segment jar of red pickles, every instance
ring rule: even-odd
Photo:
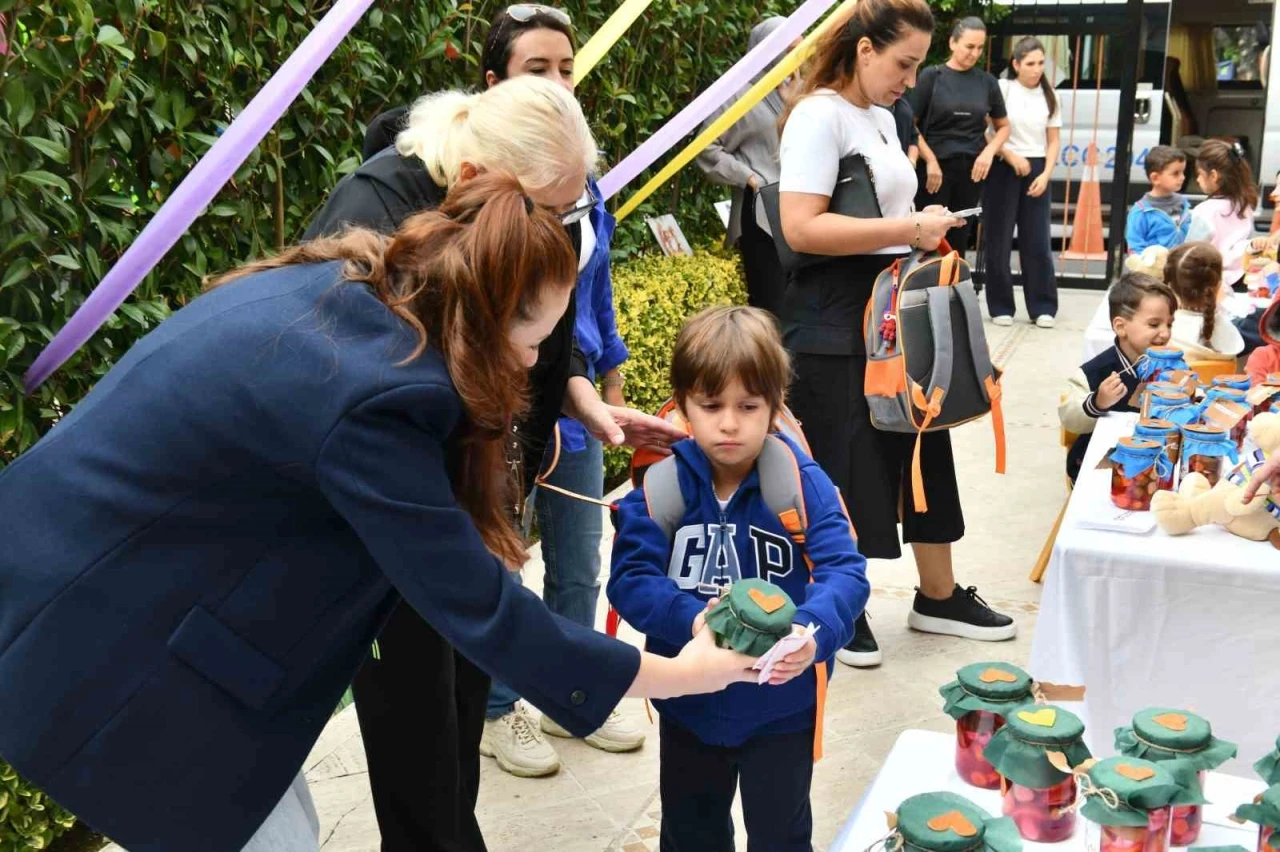
[[[1164,708],[1150,708],[1135,714],[1130,726],[1115,729],[1115,750],[1122,756],[1142,758],[1159,764],[1171,772],[1180,785],[1196,792],[1201,791],[1206,773],[1238,755],[1236,744],[1213,737],[1211,726],[1206,719],[1188,711]],[[1191,846],[1198,840],[1202,823],[1202,812],[1199,805],[1174,806],[1171,815],[1171,843],[1175,847]]]
[[[1002,785],[1004,814],[1012,817],[1022,837],[1028,840],[1042,842],[1058,842],[1070,838],[1075,826],[1076,781],[1070,770],[1092,757],[1083,740],[1084,726],[1080,719],[1068,711],[1052,705],[1028,705],[1015,710],[1006,719],[1006,725],[996,732],[986,750],[987,759],[1005,780]]]
[[[1181,427],[1194,422],[1197,417],[1197,412],[1191,401],[1190,395],[1180,390],[1149,389],[1142,410],[1146,419],[1162,420],[1174,423]]]
[[[1144,358],[1140,358],[1135,368],[1139,378],[1146,382],[1168,380],[1173,373],[1189,371],[1183,352],[1175,347],[1162,346],[1147,348]]]
[[[1238,449],[1242,447],[1247,432],[1251,407],[1248,401],[1247,391],[1239,390],[1233,387],[1215,386],[1208,390],[1200,407],[1203,412],[1207,412],[1217,401],[1222,400],[1238,405],[1243,416],[1230,427],[1229,436]],[[1203,422],[1212,422],[1206,415],[1202,413]],[[1218,425],[1225,425],[1224,421],[1218,421]]]
[[[1214,377],[1211,382],[1211,387],[1226,387],[1241,391],[1247,391],[1251,385],[1251,380],[1247,374],[1228,374]]]
[[[958,776],[967,783],[983,789],[999,789],[1001,782],[1000,776],[986,758],[985,750],[995,732],[1004,726],[1006,714],[1032,701],[1032,680],[1026,672],[1013,665],[992,662],[968,665],[957,672],[956,680],[939,689],[945,700],[944,711],[956,721],[956,742],[955,765]]]
[[[1176,467],[1179,461],[1182,436],[1181,427],[1172,421],[1156,419],[1145,419],[1139,421],[1134,432],[1134,437],[1154,441],[1165,446],[1165,454],[1171,463]]]
[[[1113,504],[1119,508],[1134,511],[1146,511],[1150,509],[1152,496],[1159,490],[1171,490],[1173,485],[1173,467],[1164,450],[1164,445],[1155,441],[1132,437],[1125,437],[1120,439],[1111,456],[1112,472],[1111,495]]]
[[[1238,453],[1226,430],[1219,427],[1200,424],[1195,424],[1184,427],[1183,436],[1180,480],[1184,481],[1191,473],[1201,473],[1208,481],[1211,488],[1220,480],[1224,458],[1234,463],[1238,460]]]
[[[993,817],[984,809],[963,796],[950,792],[928,792],[906,798],[894,812],[888,814],[889,833],[883,842],[883,849],[897,852],[1022,852],[1022,843],[1012,822],[1006,817]]]
[[[1172,774],[1158,764],[1137,757],[1119,756],[1100,761],[1079,776],[1084,803],[1079,812],[1089,823],[1086,847],[1101,852],[1168,852],[1171,842],[1171,808],[1193,804],[1202,804],[1204,800],[1198,788],[1193,790],[1180,786]]]
[[[1271,373],[1260,383],[1248,391],[1247,396],[1252,408],[1252,415],[1255,416],[1270,411],[1273,405],[1280,403],[1280,373]]]
[[[1257,823],[1259,827],[1258,852],[1280,852],[1280,812],[1280,783],[1270,787],[1251,803],[1239,806],[1235,813],[1236,819]]]
[[[1269,785],[1280,783],[1280,738],[1278,738],[1274,749],[1253,764],[1253,768],[1262,780]]]

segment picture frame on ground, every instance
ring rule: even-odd
[[[665,256],[692,256],[693,252],[691,247],[672,213],[661,216],[646,219]]]

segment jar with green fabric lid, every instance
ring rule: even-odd
[[[988,662],[965,666],[956,673],[956,680],[941,687],[940,692],[945,700],[944,711],[956,721],[956,742],[955,765],[961,780],[983,789],[999,789],[1001,782],[1000,775],[985,757],[985,750],[992,737],[1005,723],[1005,717],[1014,710],[1032,702],[1032,678],[1022,669],[1006,663]]]
[[[1239,806],[1235,813],[1237,819],[1253,822],[1259,825],[1257,852],[1280,852],[1280,798],[1280,784],[1274,784],[1251,803]]]
[[[1103,852],[1169,852],[1171,814],[1172,807],[1204,803],[1203,795],[1194,775],[1188,776],[1189,785],[1182,784],[1164,765],[1133,756],[1119,756],[1092,763],[1085,772],[1078,773],[1083,802],[1080,813],[1090,825],[1085,847]],[[1098,833],[1094,843],[1094,825]]]
[[[1280,784],[1280,738],[1278,738],[1274,749],[1252,765],[1255,771],[1267,785]]]
[[[778,586],[756,578],[735,582],[728,593],[706,614],[705,623],[713,631],[718,646],[731,648],[752,657],[758,657],[768,652],[778,641],[791,633],[796,607],[787,593]]]
[[[1005,726],[995,733],[986,749],[986,758],[1003,777],[1003,813],[1013,818],[1022,837],[1028,840],[1043,842],[1058,842],[1070,838],[1075,826],[1075,813],[1070,809],[1076,798],[1076,781],[1070,770],[1091,758],[1089,750],[1083,741],[1085,727],[1079,718],[1067,710],[1050,705],[1019,708],[1007,717]]]
[[[913,796],[903,801],[896,811],[889,815],[890,832],[883,842],[885,852],[1005,852],[1021,852],[1023,844],[1011,820],[1003,817],[995,817],[963,796],[949,792],[930,792]]]
[[[1130,726],[1116,728],[1115,733],[1115,748],[1121,756],[1142,758],[1162,765],[1185,787],[1203,787],[1206,773],[1219,767],[1237,755],[1237,746],[1233,743],[1214,737],[1208,720],[1188,711],[1165,708],[1148,708],[1134,715]],[[1199,837],[1204,819],[1200,805],[1174,807],[1171,816],[1171,844],[1176,847],[1193,845]]]

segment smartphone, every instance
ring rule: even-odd
[[[949,212],[951,216],[964,219],[974,217],[981,215],[983,208],[979,206],[977,207],[971,208],[959,211]]]

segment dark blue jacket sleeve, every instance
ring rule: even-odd
[[[505,567],[485,547],[469,515],[455,504],[444,458],[442,423],[453,422],[459,403],[452,387],[419,383],[384,392],[353,408],[339,421],[326,440],[316,462],[317,481],[333,505],[358,534],[374,559],[411,606],[453,645],[486,672],[503,681],[577,735],[585,735],[601,725],[634,680],[640,666],[637,649],[552,614],[536,596],[513,581]]]
[[[858,552],[852,526],[833,483],[817,465],[805,466],[802,473],[807,524],[805,552],[812,564],[813,582],[808,586],[804,602],[798,606],[794,621],[798,624],[813,623],[821,627],[816,635],[817,661],[827,661],[852,639],[854,621],[863,612],[871,591],[866,576],[866,559]]]
[[[621,501],[616,515],[618,528],[613,547],[609,581],[605,589],[609,601],[625,621],[640,632],[677,648],[682,647],[691,639],[693,621],[704,608],[703,602],[695,596],[682,591],[666,573],[672,547],[659,526],[650,518],[642,489],[635,489]]]

